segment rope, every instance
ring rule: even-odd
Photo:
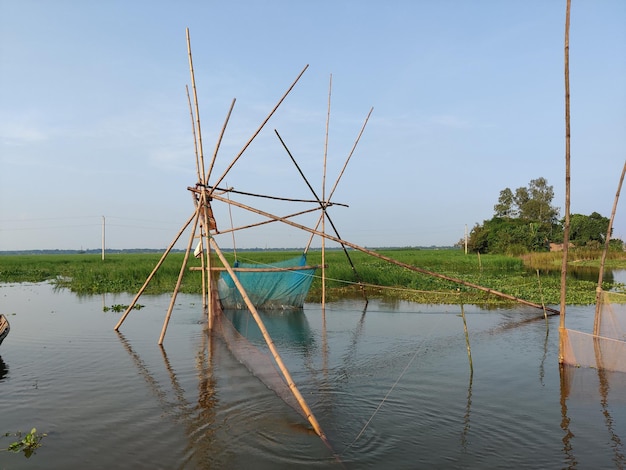
[[[353,441],[343,450],[342,455],[355,444],[359,439],[368,427],[373,419],[384,404],[393,391],[404,375],[408,369],[414,361],[421,349],[421,345],[418,346],[413,355],[400,374],[389,390],[374,411],[361,430],[357,435]],[[426,336],[430,336],[434,328],[434,324],[428,335]]]

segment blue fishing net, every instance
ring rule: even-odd
[[[308,269],[267,271],[240,271],[235,273],[255,307],[263,309],[290,309],[302,307],[311,285],[316,267]],[[228,272],[222,272],[218,280],[218,292],[223,308],[228,309],[246,309],[247,307],[233,280]],[[248,263],[235,262],[233,268],[289,268],[306,266],[306,255],[304,254],[298,257],[272,264],[268,266]]]

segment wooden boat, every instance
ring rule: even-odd
[[[10,330],[10,326],[8,321],[4,315],[0,314],[0,344],[1,344],[8,334]]]

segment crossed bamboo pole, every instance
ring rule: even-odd
[[[292,221],[286,218],[277,216],[251,207],[233,200],[228,200],[220,196],[214,195],[213,198],[219,201],[232,204],[243,209],[286,224],[318,236],[325,238],[388,262],[415,272],[417,272],[439,278],[458,284],[477,289],[493,295],[543,310],[544,306],[517,297],[486,287],[431,271],[399,261],[376,252],[350,242]],[[559,310],[547,307],[545,309],[553,314],[559,314]]]

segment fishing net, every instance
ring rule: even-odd
[[[255,307],[268,310],[302,308],[313,279],[313,275],[316,268],[306,266],[306,254],[301,256],[262,267],[256,264],[235,262],[233,266],[237,277]],[[247,309],[246,305],[234,282],[229,273],[223,271],[218,280],[217,285],[220,300],[224,309]]]
[[[291,391],[285,380],[276,367],[275,362],[267,352],[262,351],[239,332],[225,312],[219,309],[215,312],[214,329],[220,335],[231,352],[238,361],[245,365],[248,370],[287,404],[304,417],[306,417]]]
[[[626,294],[601,291],[599,298],[598,307],[594,324],[594,332],[588,333],[568,329],[564,329],[561,334],[562,363],[579,367],[588,367],[613,371],[626,372]]]

